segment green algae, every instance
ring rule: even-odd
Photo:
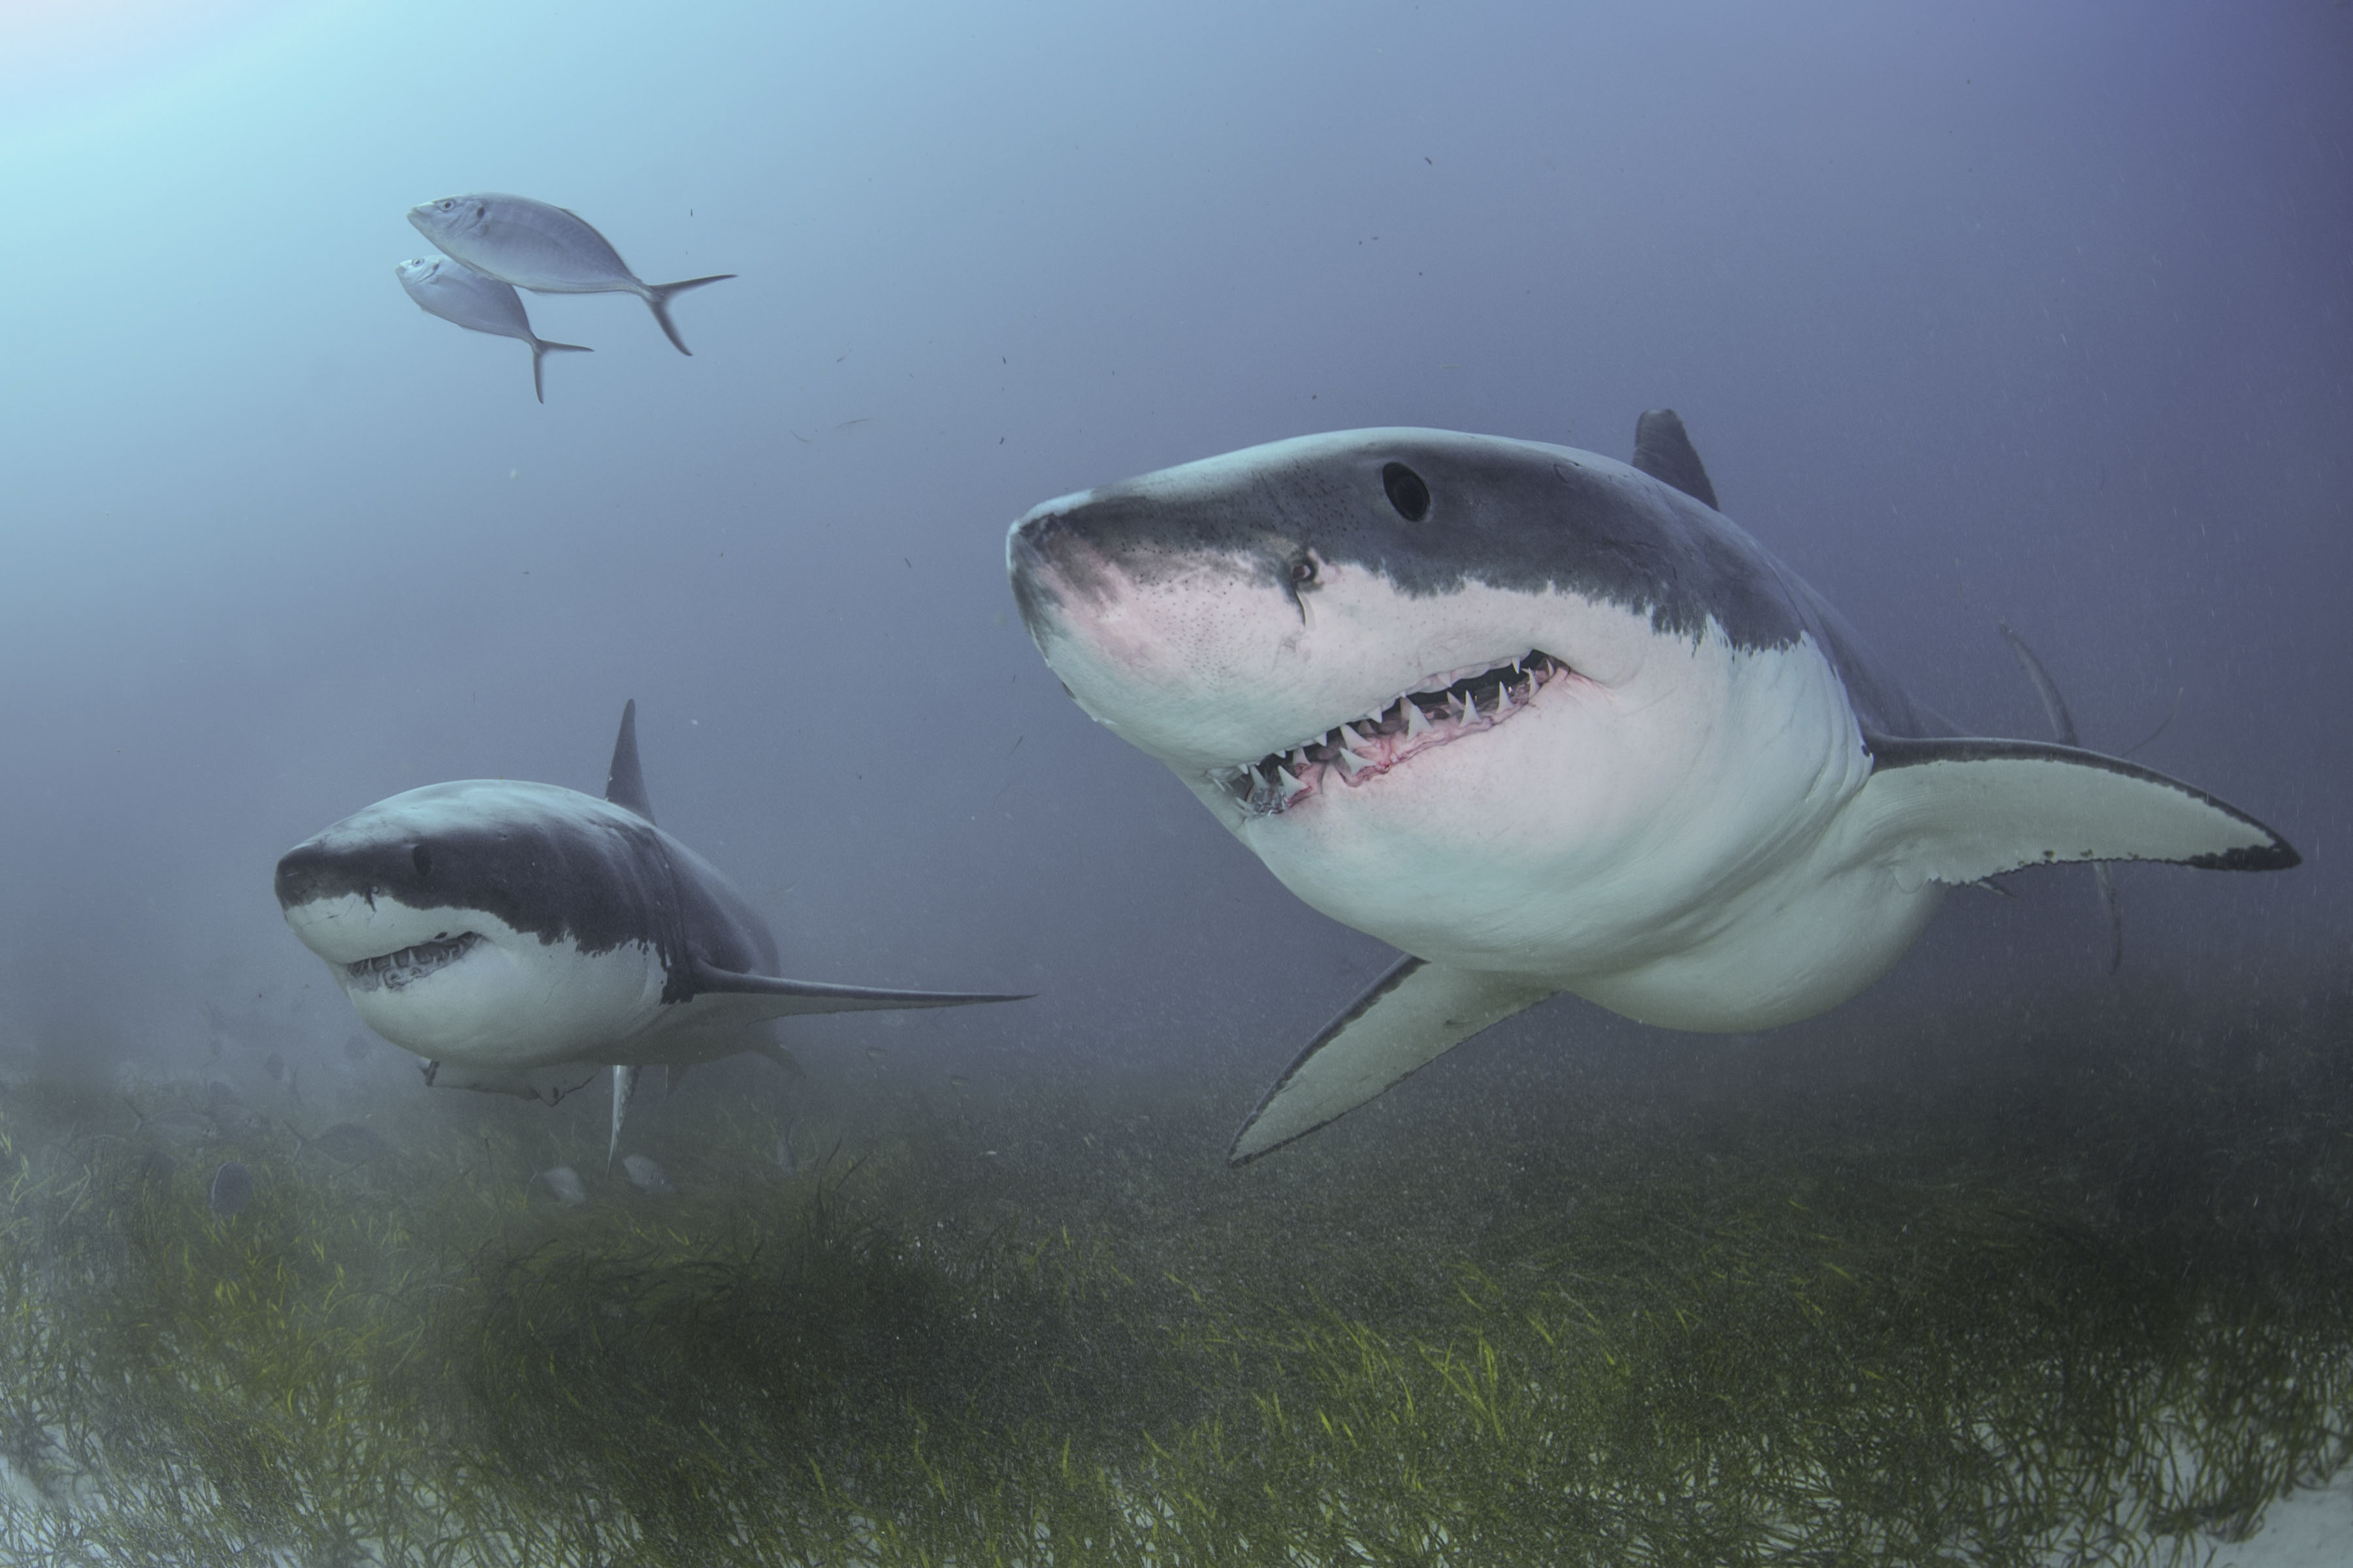
[[[1228,1109],[1182,1096],[942,1112],[887,1097],[835,1103],[802,1142],[849,1149],[787,1179],[765,1161],[792,1090],[761,1080],[635,1121],[681,1190],[659,1197],[591,1173],[591,1204],[555,1205],[528,1173],[599,1143],[593,1113],[421,1095],[374,1121],[390,1150],[359,1169],[333,1168],[267,1123],[209,1142],[159,1180],[118,1101],[22,1084],[0,1107],[0,1556],[32,1563],[2017,1563],[2194,1561],[2347,1458],[2353,1388],[2353,1007],[2325,994],[2258,1026],[2175,1000],[2127,1013],[2108,1003],[1954,1020],[1900,1042],[1811,1037],[1744,1057],[1698,1044],[1666,1074],[1568,1053],[1452,1074],[1242,1173],[1218,1167]],[[228,1157],[254,1170],[255,1199],[231,1221],[205,1213],[203,1183]]]

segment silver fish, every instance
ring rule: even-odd
[[[797,1173],[797,1161],[792,1126],[787,1123],[778,1139],[774,1153],[774,1161],[783,1175],[789,1178]]]
[[[587,1203],[587,1193],[582,1179],[571,1167],[560,1165],[537,1173],[534,1179],[544,1182],[550,1192],[559,1204],[568,1206],[576,1206]]]
[[[397,264],[395,270],[405,290],[424,310],[468,330],[514,338],[530,346],[535,393],[543,405],[543,358],[546,352],[594,352],[587,347],[542,340],[533,331],[524,307],[514,287],[445,258],[409,259]]]
[[[714,275],[664,284],[648,284],[636,276],[599,232],[570,211],[526,197],[492,193],[480,193],[420,204],[408,212],[409,221],[449,256],[484,275],[533,291],[555,293],[631,292],[646,301],[666,335],[682,354],[691,354],[669,316],[668,305],[675,294],[736,276]]]
[[[622,1163],[629,1180],[641,1190],[650,1193],[670,1193],[676,1191],[663,1169],[650,1158],[639,1153],[624,1157]]]
[[[242,1163],[232,1161],[218,1166],[208,1191],[207,1206],[216,1216],[234,1216],[245,1206],[252,1195],[254,1185],[249,1171]]]

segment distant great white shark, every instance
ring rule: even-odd
[[[1648,1024],[1700,1031],[1750,1031],[1811,1016],[1855,994],[1909,949],[1947,889],[2037,864],[2142,859],[2239,871],[2287,868],[2300,858],[2274,832],[2212,795],[2129,762],[2065,745],[1965,736],[1913,700],[1821,597],[1719,510],[1703,464],[1671,409],[1641,416],[1633,464],[1535,442],[1408,427],[1328,433],[1254,447],[1042,503],[1011,526],[1007,554],[1015,599],[1041,655],[1086,713],[1171,768],[1225,826],[1305,902],[1408,954],[1306,1047],[1241,1128],[1229,1158],[1251,1160],[1354,1109],[1470,1036],[1564,990]]]
[[[617,1145],[628,1099],[642,1066],[659,1064],[671,1069],[753,1051],[790,1065],[772,1037],[770,1020],[805,1014],[937,1007],[1021,999],[1018,996],[860,988],[780,978],[778,947],[767,924],[715,867],[655,825],[637,749],[633,701],[625,706],[603,799],[549,784],[483,779],[431,785],[395,795],[337,823],[287,852],[276,867],[276,892],[289,927],[326,963],[366,1026],[427,1060],[427,1082],[533,1096],[562,1075],[613,1067],[612,1142]]]

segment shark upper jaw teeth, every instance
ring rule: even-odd
[[[386,954],[345,963],[348,989],[362,991],[385,990],[398,991],[459,961],[484,939],[479,934],[469,931],[454,937],[420,943]]]
[[[1208,778],[1253,816],[1278,815],[1314,795],[1335,780],[1355,786],[1388,771],[1411,755],[1494,727],[1516,716],[1544,685],[1571,671],[1566,663],[1539,650],[1532,652],[1442,687],[1404,694],[1382,709],[1282,752],[1271,752],[1255,763],[1210,770]]]

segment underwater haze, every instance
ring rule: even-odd
[[[363,1232],[445,1268],[452,1300],[511,1262],[479,1321],[388,1286],[369,1333],[516,1346],[598,1290],[754,1257],[761,1289],[863,1302],[794,1353],[842,1409],[985,1414],[1050,1465],[1091,1453],[1086,1503],[1039,1500],[975,1441],[822,1423],[760,1452],[863,1454],[722,1542],[643,1497],[573,1535],[466,1517],[473,1562],[2012,1561],[2252,1529],[2290,1483],[2323,1481],[2353,1434],[2353,10],[2328,0],[2259,4],[776,5],[125,0],[0,16],[0,1135],[20,1253],[153,1317],[153,1258],[240,1279]],[[2301,851],[2274,877],[2121,866],[2125,957],[2112,978],[2091,879],[2078,868],[1948,899],[1919,945],[1825,1018],[1729,1039],[1648,1030],[1561,997],[1493,1030],[1301,1148],[1229,1172],[1231,1130],[1314,1034],[1391,962],[1287,893],[1163,768],[1090,721],[1040,662],[1005,575],[1006,527],[1046,498],[1293,435],[1426,425],[1630,455],[1638,414],[1678,410],[1725,511],[1825,595],[1926,703],[1967,731],[2043,738],[2049,727],[1998,626],[2040,653],[2095,750],[2122,752],[2243,807]],[[571,1206],[533,1171],[602,1171],[597,1115],[428,1089],[399,1051],[371,1040],[271,896],[280,854],[401,790],[457,778],[543,780],[597,794],[626,700],[662,826],[722,868],[776,927],[785,973],[874,986],[1036,994],[996,1008],[796,1021],[785,1035],[807,1077],[733,1062],[650,1109],[677,1193],[616,1173]],[[2178,1383],[2131,1383],[2147,1432],[2176,1430],[2182,1390],[2221,1365],[2258,1384],[2336,1390],[2254,1421],[2288,1436],[2262,1484],[2172,1510],[2115,1502],[2155,1483],[2017,1482],[2049,1504],[2007,1534],[1875,1492],[1816,1515],[1762,1481],[1747,1532],[1547,1510],[1571,1483],[1447,1492],[1551,1451],[1552,1416],[1480,1406],[1398,1471],[1348,1470],[1306,1415],[1267,1414],[1332,1366],[1325,1412],[1424,1407],[1554,1333],[1662,1319],[1661,1278],[1734,1286],[1894,1270],[1858,1299],[1837,1364],[1925,1387],[1918,1344],[1974,1342],[2024,1367],[2060,1342],[2179,1343]],[[572,209],[649,283],[733,273],[670,307],[690,356],[626,293],[523,293],[549,355],[434,319],[394,268],[434,247],[405,217],[420,201],[511,191]],[[376,1514],[332,1531],[312,1491],[209,1480],[166,1509],[153,1482],[34,1484],[82,1451],[0,1437],[55,1561],[198,1561],[124,1525],[116,1554],[71,1557],[55,1521],[150,1509],[288,1561],[412,1561]],[[735,1373],[695,1363],[713,1314],[650,1286],[611,1424],[666,1423]],[[1702,1355],[1624,1333],[1677,1387],[1787,1356],[1819,1366],[1808,1298]],[[1968,1294],[1999,1258],[2048,1269],[2004,1329],[1915,1321],[1884,1304]],[[515,1464],[512,1491],[607,1496],[587,1426]],[[454,1388],[485,1409],[539,1408],[501,1373],[437,1363],[399,1428],[425,1434]],[[1300,1462],[1219,1499],[1218,1422]],[[295,1150],[331,1121],[383,1128],[391,1152],[348,1166]],[[1798,1196],[1869,1167],[1841,1222],[1780,1234]],[[182,1169],[134,1163],[162,1146],[144,1119],[209,1105]],[[1934,1266],[1894,1238],[1967,1186]],[[2209,1112],[2246,1158],[2147,1141]],[[2169,1342],[2118,1301],[2179,1278]],[[196,1398],[109,1340],[154,1395],[140,1421]],[[231,1384],[259,1403],[362,1352]],[[2260,1324],[2276,1356],[2233,1362],[2213,1323]],[[210,1213],[214,1168],[250,1170],[251,1205]],[[1872,1495],[1905,1529],[1829,1542]],[[875,1349],[957,1327],[928,1365]],[[1401,1523],[1366,1500],[1451,1500]]]

